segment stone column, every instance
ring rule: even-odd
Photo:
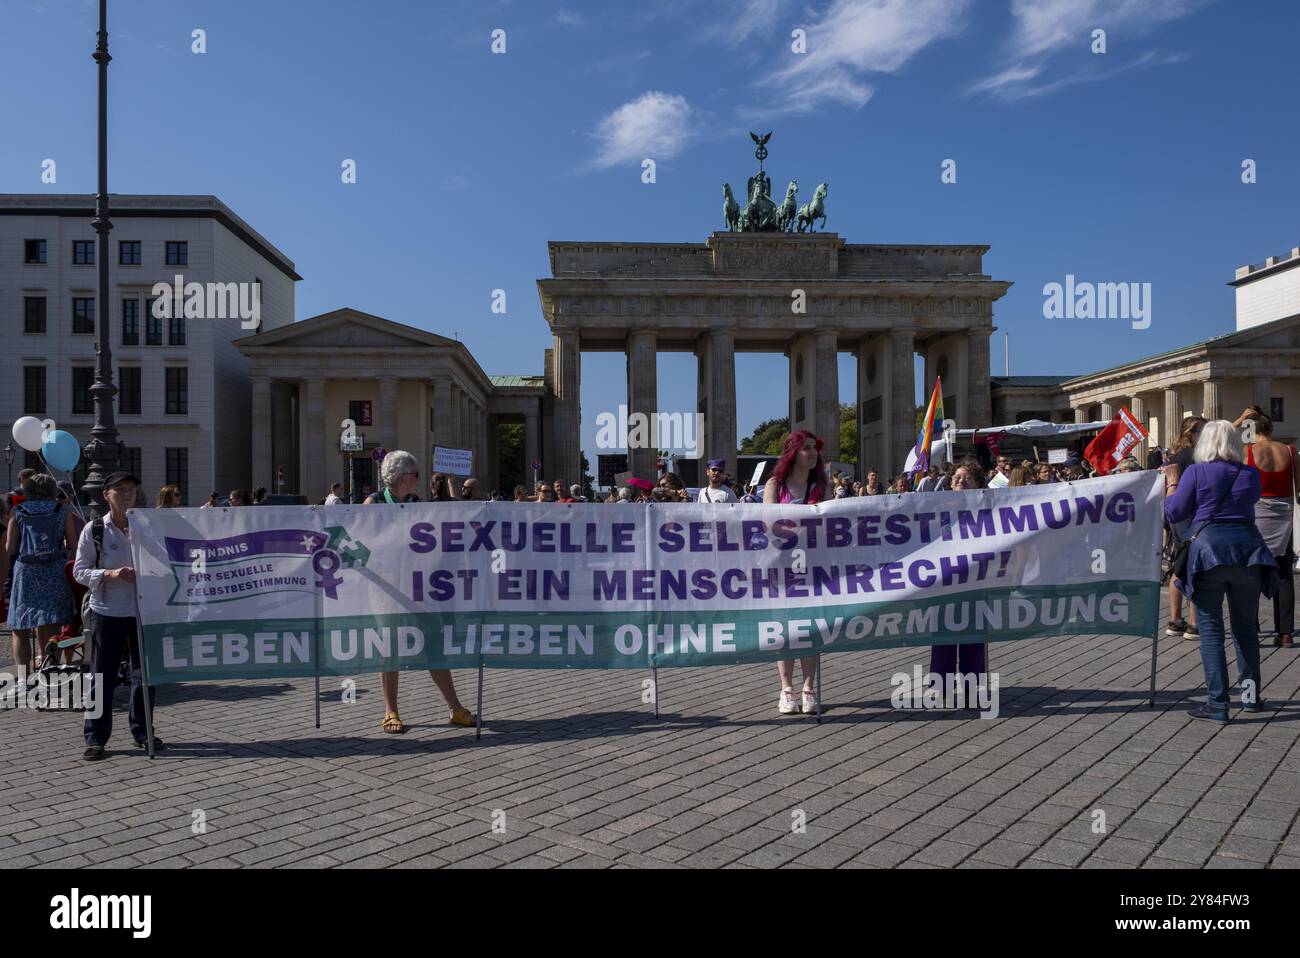
[[[1161,423],[1160,443],[1166,449],[1170,448],[1180,432],[1182,413],[1180,398],[1177,389],[1165,389],[1163,393],[1164,403],[1164,413]]]
[[[1257,377],[1254,381],[1254,396],[1253,403],[1261,408],[1266,415],[1270,413],[1270,400],[1272,383],[1271,378],[1265,377]]]
[[[554,359],[555,399],[553,421],[554,462],[543,462],[544,478],[576,476],[580,471],[581,460],[580,361],[580,339],[578,331],[564,329],[555,332]]]
[[[274,417],[272,402],[271,379],[265,376],[253,376],[252,381],[252,449],[252,466],[251,487],[263,486],[274,493],[275,489],[272,459],[272,433]]]
[[[838,460],[840,455],[840,434],[838,374],[838,344],[836,332],[819,328],[815,333],[815,353],[813,394],[814,398],[813,427],[818,436],[824,440],[823,461]]]
[[[1086,407],[1077,407],[1073,409],[1074,421],[1077,424],[1082,424],[1088,421],[1087,416],[1087,411]]]
[[[897,329],[891,332],[890,393],[890,408],[889,412],[892,438],[889,461],[884,465],[884,472],[891,478],[901,472],[916,439],[915,418],[915,404],[914,331],[910,329],[901,330]]]
[[[1222,418],[1220,398],[1220,390],[1219,383],[1211,378],[1203,382],[1202,415],[1211,420]]]
[[[629,468],[634,477],[652,480],[657,479],[657,438],[651,435],[651,427],[657,420],[657,336],[654,330],[634,330],[628,335],[627,353],[629,442],[643,438],[636,448],[628,448]],[[633,415],[642,413],[646,418],[646,428],[642,430],[643,437],[635,435]],[[577,480],[566,475],[560,478],[567,484]]]
[[[540,457],[539,415],[535,412],[525,414],[524,429],[524,451],[523,482],[529,491],[533,493],[535,486],[532,462]]]
[[[968,407],[970,422],[961,424],[967,428],[989,426],[993,425],[991,418],[990,367],[989,339],[993,330],[988,327],[981,327],[966,330],[969,362],[968,379],[969,401]]]
[[[1128,398],[1128,407],[1134,419],[1138,421],[1145,430],[1148,426],[1145,400],[1139,396],[1135,395]],[[1135,447],[1133,454],[1141,466],[1145,469],[1149,443],[1144,439]]]
[[[1109,423],[1114,418],[1115,414],[1114,404],[1108,399],[1102,401],[1100,405],[1100,419]]]
[[[697,354],[697,361],[700,365],[698,379],[701,385],[698,398],[704,399],[704,416],[700,455],[701,459],[721,458],[727,460],[727,469],[734,474],[737,468],[735,353],[734,330],[710,330],[704,336]]]
[[[462,448],[462,426],[463,394],[458,386],[454,382],[449,385],[450,398],[449,405],[449,424],[447,432],[448,438],[447,447],[452,448]]]
[[[397,399],[398,381],[395,377],[384,377],[380,379],[379,408],[375,411],[378,415],[379,430],[378,441],[379,445],[390,451],[398,447],[399,440],[398,421],[398,403]],[[422,475],[425,467],[421,466]]]
[[[445,377],[434,378],[432,385],[434,418],[433,425],[433,444],[437,446],[448,447],[452,446],[451,417],[451,399],[452,385],[450,379]]]
[[[301,478],[299,494],[308,496],[309,502],[315,502],[332,483],[326,469],[325,381],[323,377],[313,377],[305,379],[306,391],[304,422],[307,450],[306,473]]]

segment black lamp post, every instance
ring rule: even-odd
[[[110,334],[109,279],[110,250],[109,235],[112,225],[109,217],[107,163],[107,73],[109,61],[107,23],[107,0],[99,0],[99,28],[93,57],[98,67],[98,188],[93,226],[97,234],[97,263],[98,285],[97,310],[97,356],[95,380],[89,390],[94,400],[94,424],[91,430],[91,441],[84,446],[90,462],[87,478],[82,488],[95,515],[101,517],[109,513],[102,496],[103,480],[117,468],[120,446],[115,421],[113,402],[117,390],[112,381]]]
[[[15,455],[15,451],[10,443],[6,443],[4,450],[4,455],[7,467],[8,474],[8,478],[5,490],[6,495],[12,491],[12,465]]]

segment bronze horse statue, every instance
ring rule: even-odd
[[[815,232],[814,225],[816,220],[820,218],[824,230],[826,219],[824,208],[824,200],[828,191],[828,182],[823,182],[816,188],[813,200],[799,208],[797,216],[797,228],[800,233],[805,232],[805,226],[808,232]]]
[[[731,187],[729,183],[724,183],[724,220],[729,230],[733,232],[737,230],[740,214],[740,207],[733,194]]]
[[[778,225],[781,231],[786,232],[791,231],[795,225],[797,214],[797,203],[796,196],[798,185],[796,180],[792,180],[789,184],[785,198],[778,210]]]

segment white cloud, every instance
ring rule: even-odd
[[[754,116],[813,110],[830,101],[857,108],[868,102],[875,88],[863,78],[868,73],[896,73],[924,48],[940,39],[957,34],[962,30],[971,0],[832,0],[824,14],[811,21],[792,20],[789,26],[803,28],[807,34],[807,53],[796,54],[789,50],[788,31],[783,31],[787,64],[759,82],[762,87],[778,90],[778,100],[764,107],[754,107],[741,111]]]
[[[598,152],[592,163],[597,168],[607,168],[626,162],[639,162],[648,157],[659,161],[672,158],[679,154],[694,136],[699,126],[699,113],[683,96],[651,91],[622,105],[601,120],[593,134],[598,142]]]
[[[555,18],[557,23],[565,26],[580,27],[585,25],[585,20],[581,14],[576,12],[561,8],[556,14]]]
[[[1095,68],[1083,69],[1051,81],[1037,83],[1051,55],[1073,47],[1082,53],[1089,52],[1092,30],[1106,29],[1108,48],[1118,39],[1128,41],[1149,33],[1159,25],[1192,14],[1214,0],[1012,0],[1011,11],[1015,24],[1007,46],[1012,65],[970,86],[968,93],[988,92],[1006,99],[1043,95],[1065,86],[1108,78],[1138,67],[1180,61],[1180,55],[1160,56],[1153,50],[1113,70],[1100,54]]]

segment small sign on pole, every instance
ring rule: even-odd
[[[1049,464],[1062,464],[1067,462],[1068,458],[1068,450],[1062,448],[1060,449],[1050,449],[1048,452],[1048,460]]]
[[[433,471],[463,477],[469,477],[472,473],[472,450],[443,447],[435,447],[433,463]]]
[[[765,470],[766,461],[760,461],[756,466],[752,477],[747,488],[751,488],[758,485]]]
[[[387,454],[387,450],[382,447],[374,449],[371,455],[372,460],[377,463],[381,463]]]

